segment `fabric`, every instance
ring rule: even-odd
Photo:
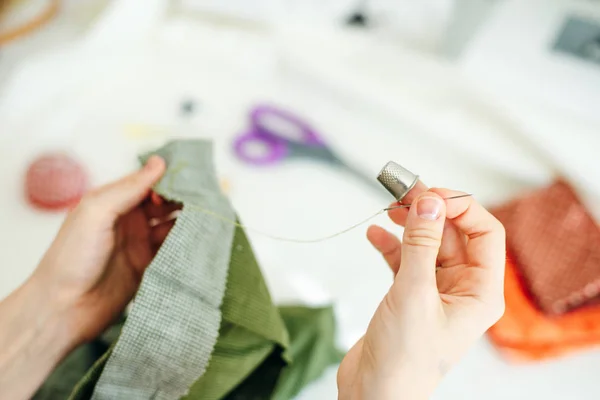
[[[278,310],[272,303],[267,287],[243,229],[237,228],[235,236],[226,294],[223,304],[223,324],[208,370],[191,388],[186,400],[205,399],[288,399],[300,390],[304,385],[320,375],[327,366],[339,362],[339,353],[335,347],[335,325],[332,309],[283,308]]]
[[[535,192],[493,211],[497,218],[504,224],[507,235],[507,247],[511,252],[527,287],[537,305],[544,313],[557,315],[597,300],[600,293],[600,230],[568,184],[559,180],[547,188]]]
[[[288,353],[292,360],[287,366],[283,360],[281,348],[276,347],[250,375],[227,394],[219,398],[231,400],[267,399],[280,400],[293,399],[309,384],[321,376],[328,367],[339,364],[344,354],[335,347],[335,335],[336,327],[333,308],[329,306],[318,308],[311,308],[299,306],[285,306],[278,309],[290,338]],[[89,400],[110,353],[110,350],[95,362],[82,351],[73,352],[55,371],[35,396],[34,400],[53,400],[57,399],[82,400]],[[220,336],[215,353],[227,353],[218,349],[229,349],[231,358],[243,363],[245,358],[252,358],[254,344],[262,342],[260,338],[240,329],[241,335]],[[215,384],[211,387],[217,387],[224,382],[232,382],[229,373],[236,373],[235,364],[231,362],[229,371],[223,367],[224,363],[211,361],[206,374],[212,374]],[[197,392],[188,395],[186,399],[200,400],[211,398],[206,390],[208,386],[194,385]],[[111,336],[115,341],[122,324],[117,324],[111,330],[117,334]],[[231,329],[231,324],[223,320],[222,332]],[[95,342],[81,347],[96,347]],[[258,349],[270,346],[258,344]],[[240,343],[246,343],[245,350]],[[74,391],[73,385],[79,381]],[[214,370],[220,364],[220,369]],[[72,390],[72,395],[67,397]]]
[[[207,371],[192,387],[186,400],[207,399],[229,399],[233,400],[260,399],[291,399],[308,383],[320,376],[327,367],[340,361],[340,353],[335,346],[335,323],[333,309],[329,307],[313,309],[302,307],[284,307],[277,309],[272,302],[265,282],[243,229],[238,227],[235,234],[226,293],[222,308],[223,318],[220,335]]]
[[[273,304],[267,287],[248,240],[242,228],[236,227],[227,254],[228,265],[220,267],[229,273],[220,310],[222,315],[215,344],[206,371],[197,375],[185,399],[290,399],[331,365],[341,361],[341,354],[335,347],[335,319],[332,307],[311,309],[302,307],[283,307],[279,309]],[[102,339],[102,347],[96,348],[94,342],[83,346],[67,358],[56,370],[36,395],[40,400],[68,398],[69,388],[73,388],[69,400],[87,400],[99,391],[99,387],[127,334],[136,334],[141,342],[146,343],[148,334],[160,335],[180,332],[170,325],[159,324],[155,315],[135,324],[120,321],[111,328],[112,335]],[[204,205],[192,204],[187,200],[205,192],[195,187],[202,184],[216,192],[214,182],[207,183],[190,173],[188,166],[180,162],[210,156],[197,148],[193,142],[177,142],[162,149],[161,154],[168,162],[168,171],[155,190],[169,198],[173,198],[172,190],[176,187],[180,189],[175,195],[184,202],[184,211],[207,209]],[[181,214],[163,246],[186,237],[194,238],[196,247],[215,246],[218,234],[200,238],[188,229],[178,230],[181,225]],[[173,360],[166,360],[164,365],[148,365],[149,370],[155,370],[197,358],[195,353],[184,354],[173,352]],[[193,302],[186,305],[190,323],[196,322],[194,313],[202,316],[206,309],[204,305]],[[180,312],[165,301],[154,306],[153,313]],[[135,314],[142,315],[138,304],[144,300],[139,289],[129,318]],[[111,393],[111,399],[129,399],[128,388]],[[181,273],[180,279],[191,278],[178,270],[177,259],[169,267]],[[209,257],[212,249],[200,254],[192,253],[193,257],[201,259]],[[206,277],[207,281],[200,288],[210,294],[206,286],[212,284],[213,277]],[[197,336],[187,337],[193,344],[204,338],[202,332]],[[168,353],[169,347],[153,349],[158,353]],[[161,278],[169,283],[175,279],[164,274]],[[130,348],[146,351],[142,343]],[[215,174],[210,167],[205,166],[207,174]],[[154,392],[144,398],[158,398]],[[182,181],[179,173],[189,173]],[[201,227],[194,226],[193,230],[202,232]],[[145,275],[141,287],[148,283]],[[193,294],[196,288],[186,288]],[[134,389],[142,385],[134,382]],[[211,323],[211,319],[204,319],[205,323]],[[121,354],[128,353],[126,347]],[[158,393],[164,393],[161,386]],[[134,356],[132,362],[138,363]]]
[[[292,360],[282,371],[272,396],[273,400],[285,400],[293,398],[307,385],[320,377],[326,368],[340,363],[345,353],[338,350],[335,343],[336,335],[336,324],[333,307],[312,308],[288,306],[280,308],[280,312],[290,335],[290,345],[288,353]]]
[[[104,333],[92,342],[82,345],[73,351],[53,372],[46,380],[44,384],[32,398],[34,400],[44,400],[67,399],[72,392],[74,387],[81,381],[87,371],[92,368],[97,361],[108,351],[112,343],[116,342],[122,328],[125,318],[121,318]],[[91,396],[90,392],[87,398]]]
[[[285,351],[289,345],[289,336],[279,312],[272,302],[269,292],[244,231],[238,227],[235,233],[234,241],[235,245],[231,251],[231,261],[226,292],[222,307],[223,319],[219,337],[210,362],[208,371],[192,386],[186,399],[220,399],[229,393],[253,372],[272,353],[277,349]],[[282,362],[286,363],[290,359],[286,357]]]
[[[173,141],[157,151],[142,157],[142,163],[152,154],[159,154],[167,163],[167,172],[153,190],[165,198],[183,203],[183,208],[173,228],[145,273],[120,337],[109,357],[92,396],[92,400],[117,399],[177,399],[184,395],[197,378],[204,374],[217,339],[221,320],[220,308],[224,295],[234,229],[232,225],[198,210],[197,206],[228,218],[234,218],[234,212],[227,199],[221,194],[213,167],[211,142],[196,140]]]
[[[329,367],[340,362],[344,355],[335,348],[335,319],[332,307],[312,308],[293,306],[279,307],[279,312],[284,320],[290,336],[290,346],[287,354],[293,359],[289,364],[284,365],[280,349],[276,349],[252,374],[224,398],[228,400],[262,400],[266,399],[281,400],[287,400],[295,398],[303,388],[318,378]],[[202,393],[193,399],[205,399]],[[237,357],[245,357],[242,353]]]
[[[528,296],[527,290],[520,278],[519,271],[510,253],[506,263],[505,282],[505,294],[506,308],[503,316],[488,332],[488,336],[492,342],[509,361],[516,362],[527,362],[555,358],[596,346],[600,345],[600,306],[593,306],[581,308],[559,316],[548,316],[538,309]]]

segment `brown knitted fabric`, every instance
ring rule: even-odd
[[[507,247],[513,255],[517,266],[532,296],[542,311],[547,314],[561,314],[571,309],[597,301],[600,297],[600,230],[579,200],[571,187],[563,181],[557,181],[548,187],[537,191],[492,211],[504,225],[507,233]]]

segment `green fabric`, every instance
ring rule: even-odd
[[[321,376],[328,367],[340,363],[345,353],[338,350],[335,343],[336,335],[336,324],[334,311],[332,307],[312,308],[297,306],[279,307],[279,312],[283,319],[290,336],[290,346],[287,353],[294,361],[283,369],[272,397],[275,400],[285,400],[293,398],[307,385]]]
[[[206,372],[191,388],[186,399],[220,399],[234,389],[272,353],[277,346],[286,349],[289,344],[288,334],[283,321],[277,309],[271,300],[269,292],[244,231],[238,227],[234,236],[228,280],[222,308],[222,322],[219,336]],[[286,356],[284,361],[289,361]]]
[[[92,398],[94,390],[99,379],[111,354],[112,354],[116,342],[116,340],[106,353],[101,356],[87,372],[85,372],[81,380],[75,385],[71,394],[68,399],[71,400],[88,400]]]
[[[91,369],[98,360],[105,354],[106,354],[111,346],[117,339],[124,321],[122,317],[103,334],[92,342],[83,345],[79,347],[66,357],[63,361],[46,380],[44,384],[32,398],[34,400],[46,400],[65,399],[70,395],[74,388],[82,379],[87,371]]]
[[[218,337],[206,370],[193,384],[183,399],[188,400],[202,399],[257,400],[269,399],[284,400],[293,398],[306,385],[321,375],[327,367],[340,361],[340,354],[335,348],[335,320],[332,308],[277,307],[273,304],[267,287],[243,228],[237,227],[234,232],[230,250],[227,280],[220,310],[222,318],[218,330]],[[67,398],[72,389],[70,400],[89,400],[92,395],[117,342],[124,321],[120,321],[110,329],[111,334],[76,350],[55,371],[36,395],[35,400],[50,400]],[[199,189],[193,186],[186,186],[181,196],[193,196]],[[171,174],[162,181],[171,189],[173,181]]]
[[[243,230],[237,228],[234,240],[238,250],[233,250],[229,279],[223,306],[223,320],[219,337],[206,373],[191,388],[186,400],[206,399],[253,400],[272,398],[278,400],[292,399],[306,385],[320,376],[327,367],[340,362],[343,355],[335,346],[335,319],[332,307],[315,308],[299,307],[276,307],[272,305],[267,288]]]
[[[312,308],[297,306],[286,306],[278,309],[290,335],[289,356],[294,360],[286,366],[279,347],[273,348],[261,338],[228,322],[223,322],[215,354],[221,354],[223,359],[231,362],[214,362],[208,367],[215,384],[211,387],[223,387],[239,377],[235,361],[254,360],[254,356],[247,357],[249,353],[266,354],[262,363],[242,382],[225,396],[219,397],[228,400],[262,400],[266,399],[281,400],[293,399],[307,385],[319,377],[325,369],[340,362],[344,354],[335,348],[335,321],[332,307]],[[110,351],[97,361],[95,366],[86,372],[87,364],[81,361],[89,361],[84,352],[74,352],[60,365],[36,395],[33,400],[44,399],[66,399],[78,378],[80,381],[69,400],[89,400]],[[208,398],[199,380],[193,388],[199,392],[194,396],[189,395],[187,399],[198,400]],[[112,328],[116,333],[121,325]],[[246,348],[241,348],[244,343]]]
[[[340,362],[344,354],[335,348],[335,319],[332,307],[312,308],[298,306],[290,307],[279,307],[279,312],[283,319],[290,336],[290,344],[287,353],[294,360],[286,365],[282,357],[280,348],[274,350],[268,358],[243,382],[224,398],[228,400],[262,400],[266,399],[281,400],[289,400],[297,396],[304,387],[320,377],[327,368]],[[204,399],[201,395],[193,399]],[[238,354],[239,359],[244,355]]]

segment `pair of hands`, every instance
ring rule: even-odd
[[[441,189],[429,191],[420,183],[405,200],[416,205],[408,209],[397,209],[390,212],[391,219],[405,227],[403,242],[380,227],[370,227],[368,239],[383,255],[394,273],[394,282],[375,314],[364,337],[351,349],[341,364],[338,375],[339,395],[341,399],[426,399],[443,375],[471,345],[501,316],[503,309],[504,232],[501,224],[471,198],[451,200],[447,205],[442,199],[459,193]],[[165,173],[165,162],[154,156],[139,171],[86,195],[78,207],[70,213],[36,271],[25,285],[4,308],[17,308],[9,304],[41,303],[47,312],[36,312],[60,320],[60,324],[48,322],[51,326],[66,326],[60,331],[69,335],[63,352],[47,362],[55,364],[74,347],[97,336],[120,314],[136,293],[144,272],[171,229],[173,221],[154,225],[150,221],[163,219],[180,207],[176,204],[150,200],[150,189]],[[16,389],[11,393],[31,394],[55,365],[45,366],[37,361],[39,372],[30,374],[32,388]],[[36,295],[38,302],[26,300]],[[0,372],[3,366],[0,352]],[[22,368],[28,368],[24,360]]]

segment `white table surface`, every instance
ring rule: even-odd
[[[446,65],[398,50],[404,62],[375,63],[380,54],[373,46],[361,47],[360,41],[334,36],[332,49],[320,41],[280,36],[275,39],[259,32],[245,32],[201,26],[186,20],[176,20],[163,24],[152,32],[152,40],[142,41],[133,48],[100,45],[91,53],[69,43],[33,57],[12,74],[0,92],[0,208],[1,231],[0,298],[4,297],[30,275],[64,217],[34,211],[22,199],[22,175],[29,159],[41,151],[52,148],[68,148],[84,161],[96,186],[116,178],[136,167],[136,154],[176,137],[209,137],[214,141],[219,175],[230,182],[230,197],[245,224],[277,235],[311,238],[342,229],[382,208],[391,199],[367,191],[348,176],[309,162],[293,162],[260,170],[241,163],[232,156],[231,140],[246,127],[248,108],[258,102],[267,101],[288,107],[308,118],[344,157],[374,177],[387,160],[394,160],[420,174],[425,183],[473,192],[486,204],[495,203],[548,181],[552,175],[545,163],[526,153],[514,157],[535,174],[522,174],[465,155],[459,146],[452,146],[431,132],[436,127],[418,119],[422,116],[436,117],[435,84],[448,81],[456,71]],[[335,303],[339,321],[341,346],[346,346],[362,334],[374,310],[392,280],[387,267],[365,239],[366,226],[324,243],[304,245],[279,242],[251,233],[250,237],[274,297],[278,302]],[[483,338],[444,381],[433,398],[446,400],[493,399],[600,399],[600,386],[597,382],[600,352],[590,351],[554,361],[523,366],[509,365]],[[408,83],[404,92],[384,93],[386,89],[376,88],[384,98],[414,99],[416,119],[391,109],[379,110],[371,75],[384,76],[391,82],[402,76]],[[303,399],[336,399],[335,372],[335,367],[299,397]],[[136,123],[162,127],[168,134],[134,140],[126,135],[126,126]],[[195,98],[200,105],[198,114],[185,125],[177,117],[177,107],[183,98]],[[459,124],[449,131],[455,141],[477,139],[477,131]],[[340,72],[337,83],[328,71],[338,68],[357,52],[366,57]],[[497,148],[508,153],[515,142],[499,134]],[[348,94],[338,87],[344,78],[355,83]],[[381,215],[375,222],[402,233]]]

